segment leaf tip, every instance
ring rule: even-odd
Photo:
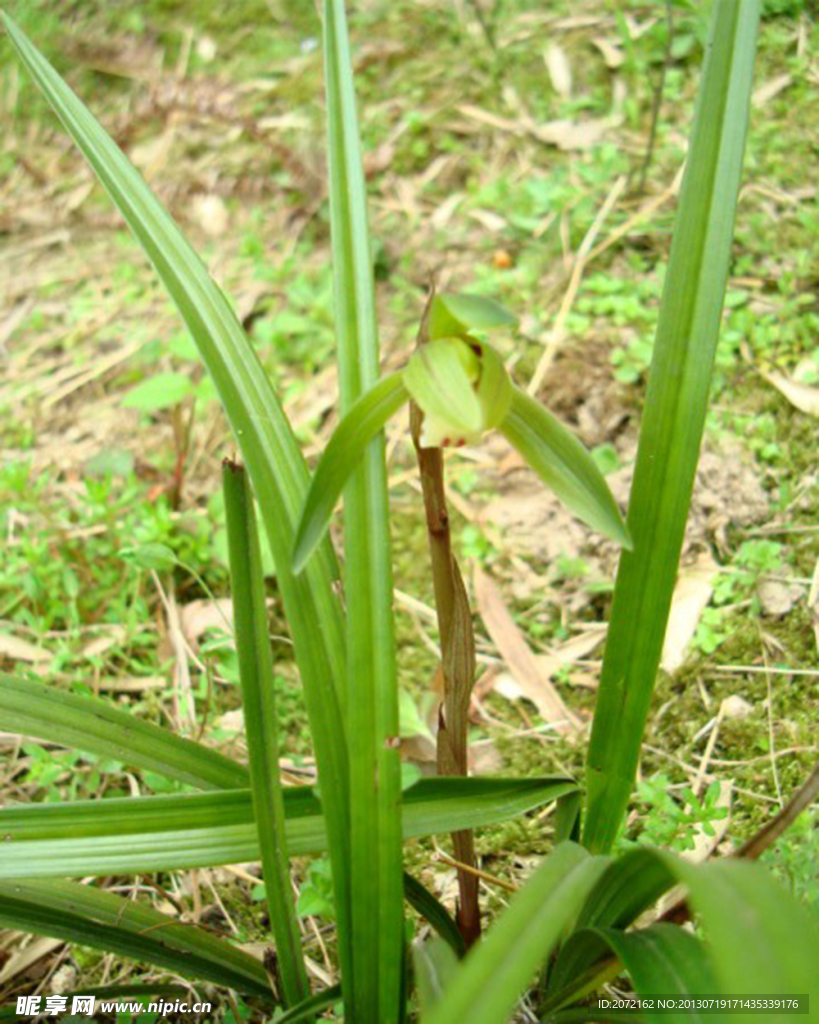
[[[626,522],[621,521],[621,536],[620,543],[624,550],[631,552],[634,550],[634,542]]]

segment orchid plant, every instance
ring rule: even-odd
[[[431,298],[414,352],[401,372],[380,379],[372,265],[349,41],[343,0],[323,0],[330,206],[338,345],[340,422],[314,472],[310,472],[281,403],[226,297],[147,185],[90,112],[10,18],[1,18],[20,59],[118,207],[173,299],[215,384],[247,468],[233,461],[224,470],[239,665],[248,732],[249,767],[102,700],[31,679],[0,674],[3,729],[102,755],[185,784],[183,793],[0,808],[0,926],[100,948],[241,994],[280,1024],[313,1019],[342,1002],[346,1024],[400,1024],[413,1012],[427,1024],[504,1024],[527,991],[542,1023],[626,1020],[588,1002],[597,990],[623,973],[637,995],[678,997],[679,1020],[704,1021],[696,994],[731,1000],[738,993],[763,993],[774,1001],[768,1020],[779,1020],[784,994],[817,999],[817,923],[751,859],[816,793],[816,777],[739,856],[698,866],[651,847],[611,854],[633,787],[674,584],[700,445],[728,268],[752,80],[759,0],[716,0],[666,279],[626,526],[589,453],[540,404],[516,387],[484,334],[513,325],[512,316],[485,298],[441,294]],[[572,512],[622,546],[584,786],[564,775],[509,779],[467,777],[464,723],[476,664],[466,589],[451,552],[443,471],[443,448],[474,441],[497,428]],[[407,402],[424,493],[445,685],[438,734],[438,775],[402,789],[384,423]],[[276,949],[263,962],[238,945],[87,882],[92,878],[161,872],[261,860]],[[282,787],[278,761],[276,704],[252,486],[273,555],[313,739],[320,786]],[[551,850],[481,940],[472,829],[557,802]],[[312,992],[292,899],[292,857],[330,853],[339,981]],[[457,920],[418,879],[404,873],[402,844],[413,837],[451,832],[461,871]],[[432,931],[416,939],[410,977],[404,902],[426,919]],[[343,560],[337,558],[326,528],[342,490],[345,498]],[[687,898],[649,925],[644,918],[664,892],[682,884]],[[694,915],[701,927],[696,933],[677,926]],[[651,1020],[637,1004],[632,1020]]]

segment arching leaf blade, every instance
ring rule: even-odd
[[[401,373],[397,373],[384,378],[359,399],[341,420],[321,456],[308,490],[297,529],[293,560],[293,571],[300,574],[327,531],[332,513],[351,474],[360,461],[369,443],[409,397],[403,382]]]
[[[472,1024],[504,1024],[538,966],[546,960],[604,867],[606,859],[591,857],[577,844],[563,843],[552,851],[522,889],[515,895],[481,943],[473,948],[458,967],[442,997],[425,1020],[425,1024],[451,1024],[455,1021],[468,1021]]]
[[[573,934],[569,942],[584,947],[591,962],[613,954],[631,978],[637,996],[649,997],[660,995],[687,997],[717,993],[717,987],[708,951],[700,939],[675,925],[658,924],[647,928],[626,932],[615,929],[583,929]],[[677,1013],[653,1013],[648,1009],[643,1009],[643,1019],[647,1021],[667,1020],[673,1024],[716,1024],[725,1017],[697,1008],[692,999],[692,1006]],[[561,1020],[560,1013],[547,1011],[544,1021]]]
[[[249,782],[246,768],[213,750],[191,740],[177,736],[168,730],[141,720],[132,713],[99,698],[76,695],[42,683],[0,673],[0,709],[4,730],[112,758],[131,766],[148,769],[168,778],[202,789],[229,789],[246,787]]]
[[[51,879],[19,879],[12,882],[0,882],[0,927],[49,936],[119,954],[141,962],[151,963],[196,980],[205,980],[275,1002],[262,962],[199,928],[177,922],[172,918],[136,901],[75,882]]]
[[[816,951],[819,947],[819,924],[762,866],[733,857],[706,864],[693,864],[667,852],[646,847],[612,861],[589,893],[577,917],[576,930],[562,948],[549,978],[553,996],[546,1005],[551,1010],[565,1005],[575,988],[577,997],[586,992],[589,971],[605,951],[599,936],[620,932],[672,885],[681,883],[688,889],[689,899],[708,945],[714,987],[706,994],[736,995],[809,994],[819,999]],[[767,1020],[779,1020],[774,1012]]]
[[[137,873],[246,862],[259,859],[259,846],[249,789],[225,792],[27,805],[0,809],[0,833],[5,839],[0,867],[0,878],[76,876]],[[404,839],[490,825],[523,814],[554,800],[577,787],[572,780],[561,778],[517,779],[465,778],[425,778],[405,792],[403,822]],[[320,803],[310,786],[284,789],[286,844],[291,855],[319,853],[327,849],[327,833]]]
[[[452,950],[459,959],[465,955],[466,949],[464,940],[454,919],[436,897],[420,882],[405,871],[404,876],[404,894],[407,901],[431,926],[440,937]]]
[[[145,251],[189,329],[217,389],[252,478],[277,568],[277,579],[297,656],[322,785],[327,798],[327,818],[338,895],[343,895],[349,868],[349,772],[346,730],[346,649],[342,609],[334,585],[339,572],[330,543],[325,544],[302,578],[293,576],[291,562],[295,526],[309,481],[307,467],[282,407],[230,304],[175,224],[128,160],[58,74],[6,15],[1,15],[10,38],[26,68],[89,163]],[[342,905],[338,921],[343,921],[347,906]]]
[[[610,489],[591,456],[578,439],[538,402],[515,386],[509,413],[499,427],[502,433],[529,465],[572,513],[588,525],[626,548],[631,547],[631,539]]]

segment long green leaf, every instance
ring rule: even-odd
[[[584,843],[595,852],[611,848],[628,804],[665,633],[702,436],[728,266],[747,122],[760,0],[714,3],[711,31],[666,277],[627,522],[634,541],[633,553],[624,553],[619,566],[596,711],[588,755],[588,802],[584,825]]]
[[[819,979],[819,926],[762,867],[734,858],[697,866],[660,850],[644,848],[612,861],[591,889],[577,918],[576,931],[563,946],[551,974],[549,1008],[563,1007],[574,989],[576,997],[587,990],[588,971],[605,951],[599,937],[612,931],[611,924],[624,929],[666,889],[677,883],[685,884],[709,945],[715,988],[701,994],[812,994]]]
[[[71,876],[138,873],[259,860],[259,846],[250,791],[237,790],[228,792],[27,805],[0,810],[0,836],[4,838],[0,878]],[[577,786],[572,780],[558,778],[524,779],[453,778],[425,778],[405,792],[402,834],[406,839],[498,823],[553,801]],[[291,855],[323,852],[327,846],[327,835],[320,802],[308,786],[284,790],[287,847]]]
[[[261,558],[253,501],[244,468],[232,462],[224,462],[223,482],[229,550],[234,621],[250,768],[254,814],[259,842],[266,896],[286,1006],[302,1003],[310,996],[310,987],[305,968],[291,882],[285,827],[285,811],[279,767],[279,747],[273,659],[269,635]]]
[[[382,379],[363,395],[341,420],[322,454],[311,481],[297,530],[293,564],[294,572],[300,573],[327,530],[333,510],[355,467],[360,464],[368,445],[390,418],[409,399],[400,373],[396,373]]]
[[[396,672],[387,482],[383,433],[372,439],[345,489],[345,589],[347,600],[347,677],[350,738],[350,836],[349,885],[352,931],[339,921],[345,1013],[350,1019],[394,1024],[401,1018],[403,916],[398,694]],[[379,379],[379,364],[372,263],[366,209],[366,193],[358,130],[352,68],[343,0],[324,0],[324,60],[327,113],[330,216],[335,286],[334,295],[342,415],[347,413]]]
[[[0,927],[55,937],[154,964],[194,979],[203,979],[273,1001],[265,969],[259,961],[226,942],[192,926],[178,923],[172,918],[137,902],[78,883],[60,880],[20,880],[0,883]]]
[[[308,485],[307,468],[282,408],[231,306],[202,263],[131,164],[62,79],[11,20],[3,14],[4,24],[21,60],[88,161],[144,249],[192,334],[219,394],[252,478],[277,568],[277,578],[296,652],[327,810],[340,927],[344,932],[348,909],[346,891],[349,869],[350,815],[347,747],[344,723],[346,660],[343,622],[339,598],[333,586],[338,570],[328,541],[302,577],[293,576],[291,564],[295,527]]]
[[[52,686],[0,673],[0,716],[5,730],[116,759],[127,765],[148,769],[166,777],[203,789],[222,789],[241,788],[248,785],[247,771],[243,766],[198,743],[175,735],[167,730],[140,720],[133,714],[100,699],[67,693]]]
[[[600,932],[619,958],[631,978],[637,995],[646,997],[656,994],[691,996],[715,992],[716,982],[708,952],[700,939],[677,926],[660,924],[649,928],[626,933],[611,929]],[[643,1012],[648,1021],[666,1021],[670,1024],[709,1024],[724,1019],[724,1015],[711,1013],[693,1007],[675,1014]]]
[[[819,917],[808,912],[759,864],[732,858],[697,866],[678,859],[675,863],[676,874],[689,891],[689,897],[709,942],[715,975],[722,993],[809,994],[814,1014],[819,1001]],[[772,1013],[765,1018],[772,1024],[789,1019],[790,1015]]]
[[[606,858],[590,857],[580,846],[564,842],[551,853],[495,923],[484,941],[470,952],[455,973],[446,991],[423,1024],[451,1024],[463,1021],[472,1024],[504,1024],[516,1003],[538,966],[547,958],[606,864]]]
[[[630,536],[607,484],[590,455],[578,439],[539,403],[518,388],[514,388],[511,408],[499,429],[547,485],[572,513],[590,526],[628,549],[631,543]]]
[[[614,929],[585,929],[572,935],[572,941],[580,942],[589,947],[593,961],[613,953],[630,977],[637,995],[648,997],[662,994],[672,996],[692,996],[713,994],[717,991],[716,984],[708,952],[700,940],[681,928],[673,925],[660,924],[645,929],[626,932]],[[693,1002],[691,1008],[676,1013],[643,1011],[645,1021],[667,1021],[671,1024],[713,1024],[725,1018],[697,1008]],[[558,1018],[548,1014],[543,1019],[549,1021]]]

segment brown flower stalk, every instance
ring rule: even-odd
[[[452,551],[448,512],[445,492],[443,452],[441,448],[421,448],[420,441],[423,414],[413,401],[410,406],[410,428],[417,455],[423,492],[435,597],[441,644],[444,699],[440,709],[437,742],[437,770],[440,775],[467,775],[467,743],[468,711],[475,675],[475,646],[471,615],[464,582]],[[460,897],[457,917],[458,925],[468,947],[480,937],[480,914],[478,900],[478,876],[459,869],[458,876]],[[473,831],[463,830],[452,834],[455,859],[472,868],[476,867]],[[433,287],[419,330],[417,345],[428,342],[428,315],[434,293]]]

